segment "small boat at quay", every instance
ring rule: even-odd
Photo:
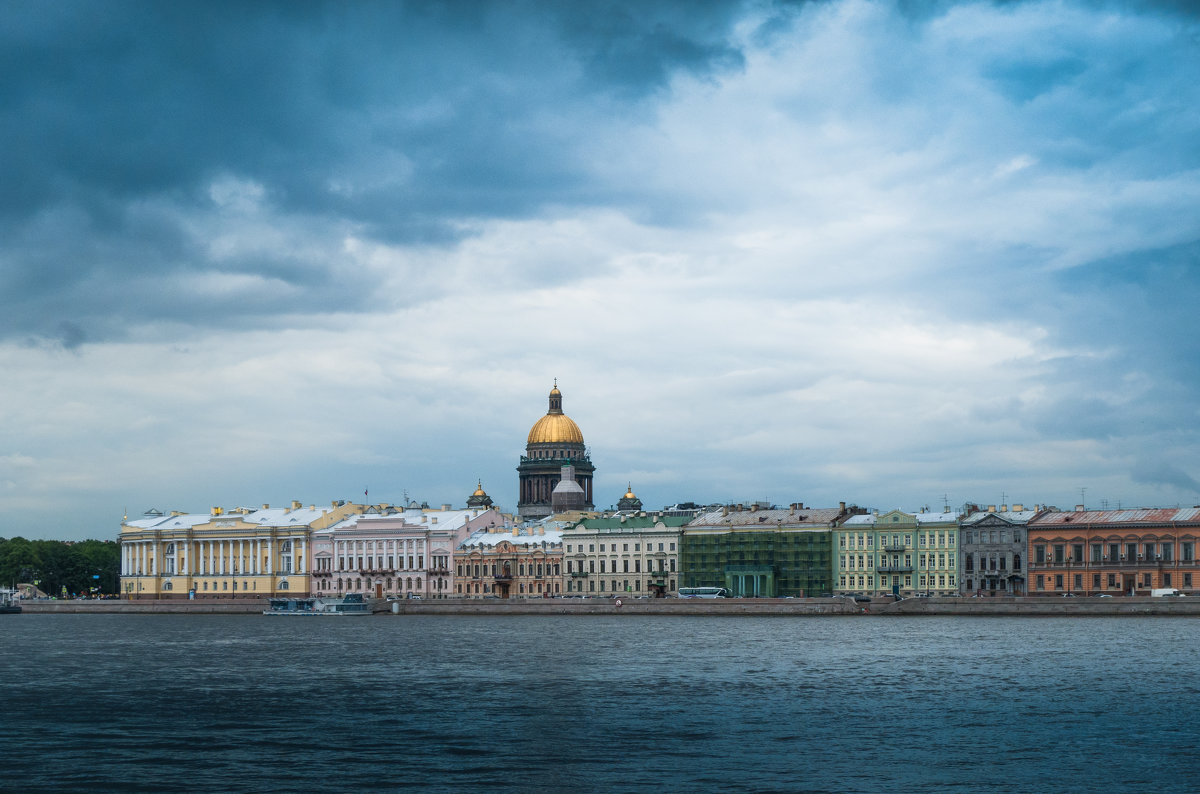
[[[269,608],[263,611],[263,615],[354,616],[367,616],[372,614],[372,605],[363,599],[360,593],[346,595],[340,598],[297,598],[269,599]]]
[[[0,614],[16,614],[22,612],[22,608],[18,602],[17,591],[10,589],[0,589]]]

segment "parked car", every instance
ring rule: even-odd
[[[1110,594],[1104,593],[1097,593],[1093,595],[1093,597],[1102,598],[1110,598],[1114,597]]]

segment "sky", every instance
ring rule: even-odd
[[[1184,2],[738,2],[40,3],[18,0],[0,7],[0,537],[108,538],[144,511],[345,500],[463,505],[478,480],[502,508],[516,510],[518,458],[555,380],[591,451],[597,507],[613,506],[629,484],[650,509],[683,501],[851,504],[882,509],[1013,503],[1104,508],[1200,504],[1200,17]]]

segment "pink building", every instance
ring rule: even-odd
[[[376,598],[397,597],[446,598],[453,594],[453,558],[455,548],[473,532],[482,527],[504,523],[504,518],[498,511],[481,507],[453,510],[446,504],[440,509],[422,508],[414,504],[402,510],[386,508],[351,517],[326,529],[313,533],[311,565],[312,589],[315,595],[339,595],[357,593]]]

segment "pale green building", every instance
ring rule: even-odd
[[[833,579],[835,593],[846,594],[911,596],[924,593],[930,595],[955,595],[958,588],[958,516],[952,512],[931,513],[927,512],[910,513],[894,510],[883,514],[874,513],[852,516],[834,530]]]

